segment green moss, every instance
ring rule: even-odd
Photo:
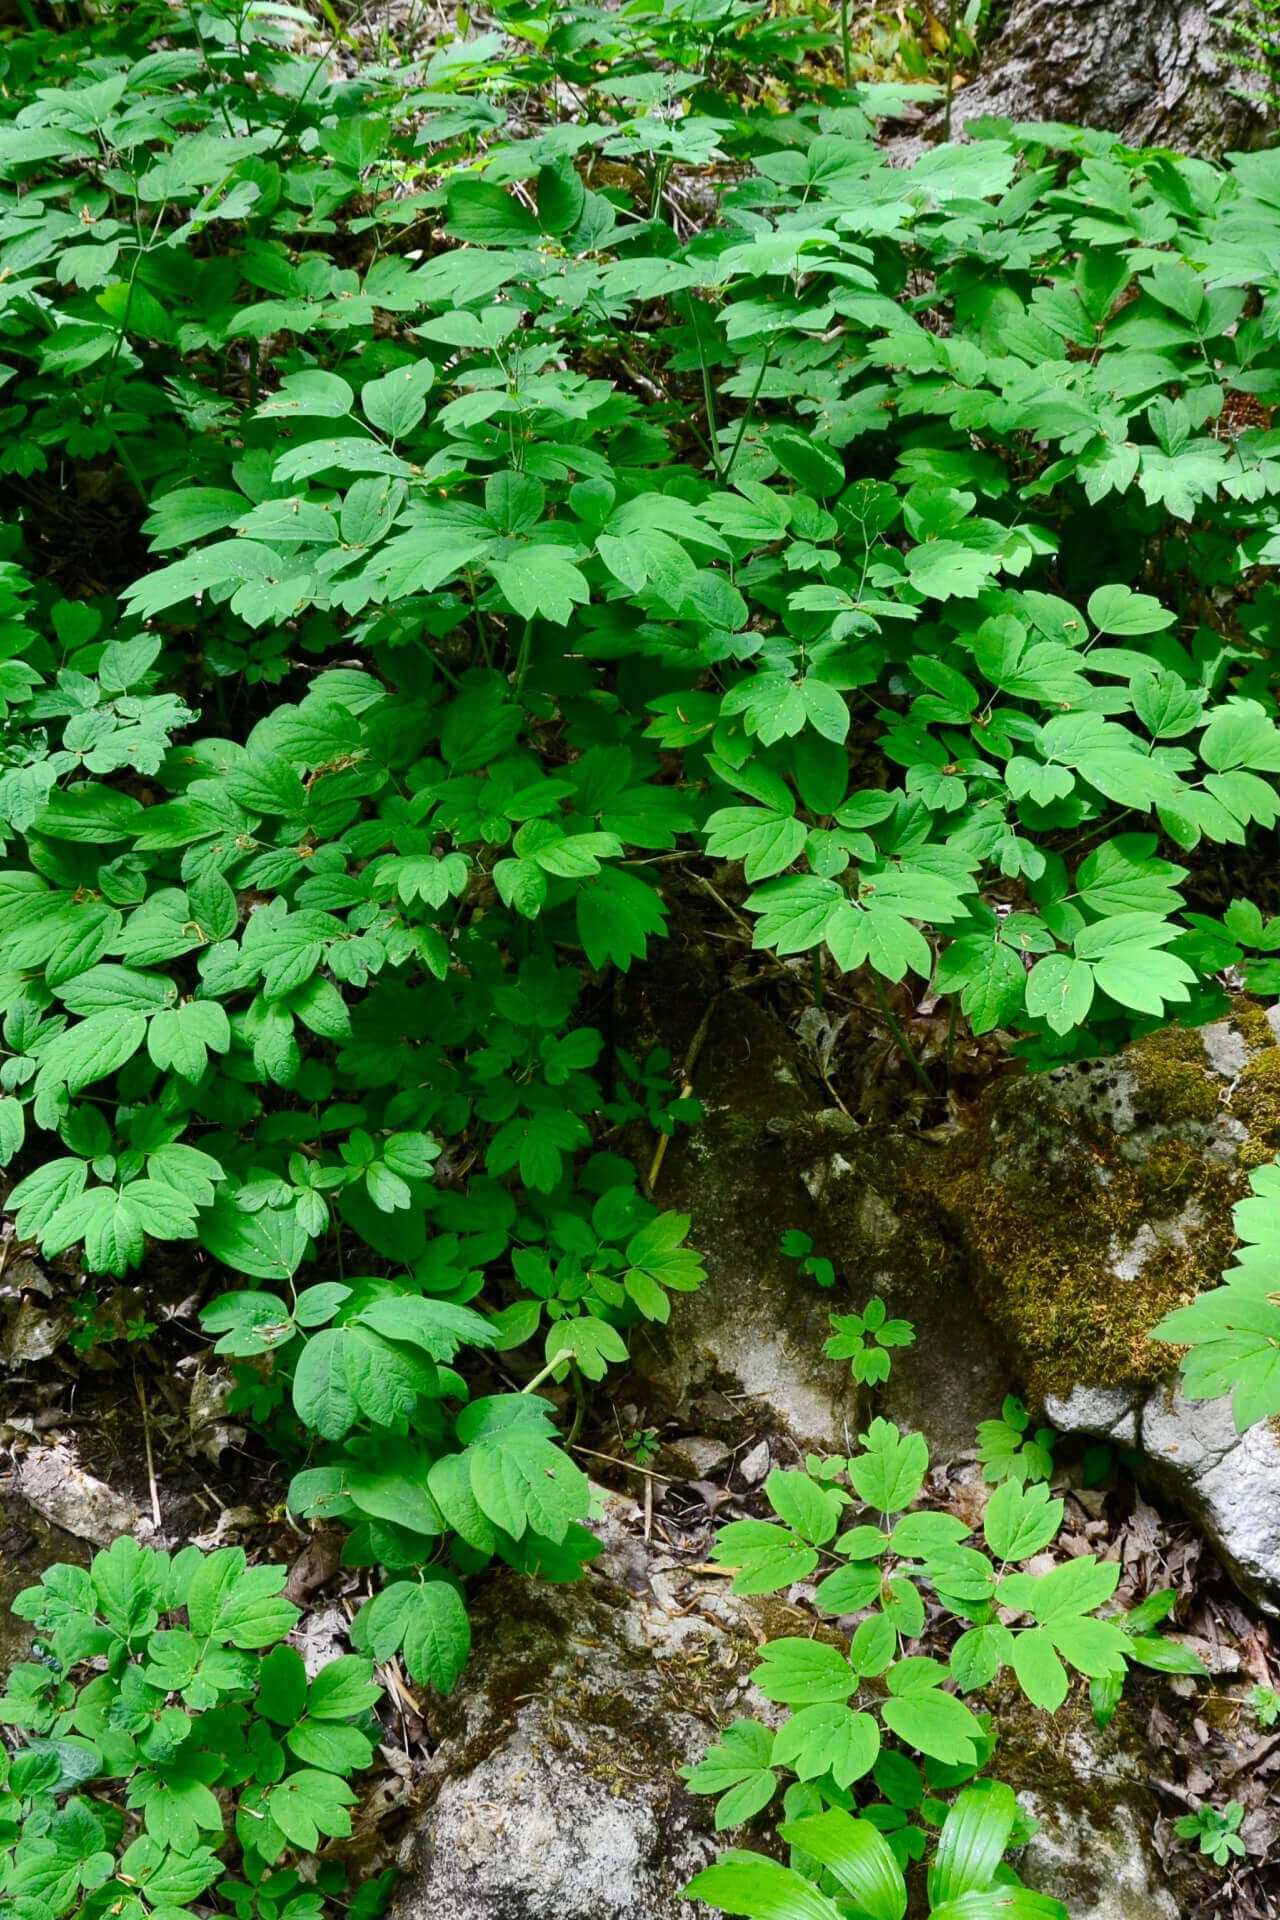
[[[1231,1099],[1231,1111],[1248,1128],[1249,1138],[1241,1152],[1241,1162],[1248,1168],[1273,1160],[1280,1151],[1280,1048],[1272,1041],[1271,1048],[1257,1052],[1242,1072]]]
[[[1251,1055],[1277,1048],[1276,1037],[1268,1019],[1266,1009],[1261,1002],[1241,996],[1232,1003],[1231,1026],[1242,1036]]]
[[[1041,1396],[1080,1385],[1109,1386],[1153,1380],[1169,1373],[1170,1349],[1150,1342],[1150,1330],[1167,1312],[1220,1281],[1235,1244],[1231,1207],[1243,1195],[1249,1170],[1280,1155],[1280,1049],[1263,1007],[1242,997],[1233,1005],[1232,1024],[1244,1040],[1249,1060],[1231,1086],[1209,1066],[1198,1033],[1174,1027],[1145,1037],[1131,1047],[1136,1123],[1173,1131],[1132,1161],[1110,1123],[1104,1099],[1095,1116],[1075,1103],[1056,1111],[1053,1081],[1018,1089],[1008,1126],[1001,1125],[1001,1089],[993,1092],[988,1125],[976,1128],[942,1171],[933,1198],[941,1214],[969,1246],[980,1302],[1017,1357],[1028,1389]],[[1231,1158],[1222,1156],[1219,1118],[1241,1121],[1248,1134]],[[1128,1263],[1136,1277],[1122,1278]]]
[[[1163,1125],[1188,1121],[1210,1122],[1218,1114],[1220,1083],[1208,1066],[1197,1032],[1173,1026],[1136,1040],[1130,1051],[1136,1067],[1139,1100]]]
[[[1022,1112],[1018,1124],[1024,1137],[1011,1146],[998,1128],[975,1130],[968,1153],[957,1156],[936,1196],[938,1204],[970,1242],[979,1300],[1018,1358],[1027,1387],[1037,1397],[1080,1385],[1110,1386],[1159,1378],[1169,1371],[1170,1349],[1150,1342],[1150,1330],[1166,1313],[1218,1282],[1234,1241],[1230,1208],[1242,1189],[1241,1175],[1186,1138],[1162,1141],[1135,1166],[1104,1119],[1052,1112],[1053,1089],[1045,1085],[1043,1119]],[[1198,1123],[1218,1111],[1217,1090],[1194,1036],[1176,1032],[1142,1043],[1138,1095],[1147,1117]],[[1116,1277],[1136,1241],[1135,1278]]]

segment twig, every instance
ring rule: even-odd
[[[1148,1784],[1157,1792],[1162,1792],[1194,1811],[1198,1811],[1201,1805],[1201,1799],[1186,1789],[1172,1782],[1151,1776]]]
[[[935,1090],[904,1030],[892,1012],[878,975],[873,972],[871,977],[873,989],[887,1025],[899,1049],[919,1083],[932,1094]]]
[[[662,1480],[665,1484],[672,1476],[659,1473],[617,1456],[604,1453],[574,1442],[570,1449],[586,1456],[616,1465],[645,1476],[651,1480]]]
[[[153,1519],[158,1532],[164,1528],[156,1478],[148,1408],[144,1390],[134,1367],[134,1381],[141,1412],[145,1456]]]
[[[689,1099],[693,1092],[693,1074],[708,1033],[712,1017],[721,995],[717,993],[709,1002],[689,1045],[682,1068],[679,1099]],[[670,1137],[667,1133],[660,1133],[656,1143],[647,1178],[648,1191],[651,1197],[660,1173]]]

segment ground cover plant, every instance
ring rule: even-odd
[[[347,1872],[335,1861],[303,1879],[296,1867],[327,1837],[351,1835],[354,1792],[347,1778],[372,1760],[373,1705],[381,1694],[369,1660],[349,1655],[332,1660],[309,1682],[301,1655],[284,1641],[300,1611],[281,1595],[286,1568],[248,1567],[238,1547],[203,1555],[194,1545],[172,1557],[122,1536],[87,1568],[58,1565],[16,1599],[15,1611],[39,1632],[38,1659],[15,1665],[0,1701],[0,1723],[22,1730],[23,1743],[13,1758],[0,1749],[0,1883],[14,1920],[178,1920],[199,1906],[245,1920],[321,1920],[335,1898],[357,1920],[379,1912],[387,1880],[370,1880],[348,1899]]]
[[[933,1920],[1065,1920],[1061,1902],[1026,1888],[1002,1856],[1035,1831],[1008,1785],[975,1776],[998,1761],[994,1716],[967,1703],[1007,1672],[1030,1704],[1053,1713],[1068,1700],[1071,1671],[1088,1679],[1094,1718],[1105,1727],[1117,1709],[1130,1664],[1201,1677],[1206,1671],[1194,1650],[1156,1631],[1178,1603],[1176,1589],[1156,1592],[1126,1614],[1108,1607],[1120,1582],[1121,1563],[1083,1553],[1041,1570],[1063,1524],[1065,1505],[1011,1448],[997,1466],[988,1435],[984,1474],[996,1487],[983,1513],[980,1546],[962,1517],[921,1503],[931,1460],[924,1437],[875,1417],[850,1456],[807,1456],[802,1467],[772,1471],[763,1489],[774,1518],[734,1521],[722,1527],[713,1553],[741,1595],[778,1594],[812,1581],[812,1605],[826,1631],[767,1639],[760,1649],[754,1685],[767,1701],[793,1709],[777,1726],[740,1717],[685,1775],[692,1792],[717,1796],[716,1827],[730,1830],[770,1809],[787,1774],[779,1836],[789,1847],[790,1864],[734,1848],[689,1883],[688,1895],[752,1920],[837,1920],[840,1897],[872,1920],[905,1920],[912,1867],[931,1856],[924,1887]],[[830,1352],[849,1361],[856,1379],[881,1385],[893,1367],[889,1347],[911,1344],[910,1324],[883,1320],[883,1303],[873,1299],[858,1317],[856,1345],[849,1338],[849,1316],[833,1316]],[[945,1661],[911,1649],[923,1640],[930,1598],[955,1627]],[[1203,1820],[1177,1830],[1219,1838],[1219,1816],[1205,1807]],[[884,1347],[868,1370],[863,1327],[876,1327]],[[1025,1409],[1010,1401],[1004,1414],[1025,1420]]]
[[[415,58],[352,59],[342,20],[260,0],[147,0],[6,39],[0,126],[0,697],[0,1140],[18,1236],[109,1280],[200,1250],[204,1303],[198,1328],[237,1373],[236,1405],[290,1460],[295,1514],[346,1523],[348,1562],[379,1572],[355,1645],[446,1691],[468,1657],[466,1581],[496,1557],[541,1578],[572,1579],[593,1553],[587,1479],[567,1448],[586,1393],[701,1275],[697,1223],[660,1205],[635,1146],[697,1119],[689,1092],[615,1034],[619,980],[658,950],[677,902],[725,903],[765,964],[866,990],[931,1095],[947,1071],[913,1052],[911,1011],[927,993],[957,1035],[1008,1034],[1034,1070],[1222,1009],[1225,978],[1272,991],[1280,921],[1247,881],[1220,893],[1219,859],[1244,873],[1280,818],[1280,734],[1268,650],[1280,532],[1278,157],[1262,151],[1215,166],[1065,128],[1001,126],[893,167],[875,145],[890,92],[843,89],[830,35],[742,0],[504,8]],[[1238,1273],[1168,1330],[1197,1341],[1195,1389],[1237,1394],[1242,1420],[1280,1406],[1280,1317],[1264,1277],[1275,1202],[1261,1168]],[[1039,1500],[1048,1441],[1015,1402],[982,1440],[990,1473]],[[837,1329],[834,1352],[880,1378],[887,1344],[866,1314]]]

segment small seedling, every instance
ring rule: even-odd
[[[1258,1685],[1253,1689],[1248,1697],[1248,1703],[1261,1727],[1270,1728],[1280,1720],[1280,1692],[1270,1686]]]
[[[1232,1800],[1222,1811],[1207,1805],[1176,1820],[1176,1831],[1179,1837],[1190,1840],[1198,1839],[1200,1852],[1213,1860],[1218,1867],[1226,1868],[1233,1857],[1246,1857],[1247,1848],[1238,1831],[1244,1816],[1244,1809],[1241,1803]]]
[[[799,1260],[803,1272],[816,1281],[820,1287],[829,1288],[834,1285],[835,1271],[832,1261],[814,1254],[812,1237],[800,1230],[792,1228],[782,1235],[781,1250],[787,1257]]]
[[[884,1302],[879,1297],[871,1297],[861,1314],[830,1315],[832,1333],[825,1343],[823,1351],[831,1359],[849,1359],[854,1378],[863,1385],[881,1384],[889,1378],[892,1362],[888,1349],[914,1344],[915,1334],[911,1323],[901,1319],[887,1319]]]
[[[646,1468],[657,1455],[661,1447],[658,1431],[656,1427],[647,1427],[626,1437],[623,1443],[624,1450],[633,1464]]]
[[[983,1479],[992,1485],[1011,1480],[1023,1485],[1049,1481],[1053,1472],[1052,1444],[1056,1435],[1051,1427],[1044,1427],[1031,1432],[1031,1417],[1024,1403],[1012,1394],[1004,1400],[1001,1417],[980,1422],[978,1429],[978,1458],[983,1466]]]

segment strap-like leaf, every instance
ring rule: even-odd
[[[702,1900],[724,1912],[751,1920],[843,1920],[835,1904],[795,1871],[763,1855],[733,1849],[695,1877],[683,1891],[683,1897]]]
[[[988,1889],[1007,1846],[1017,1812],[1017,1802],[1011,1789],[1003,1783],[990,1781],[969,1786],[960,1794],[944,1822],[927,1888],[932,1903],[945,1903],[974,1890]]]
[[[834,1808],[819,1815],[803,1818],[780,1827],[781,1837],[820,1861],[872,1920],[903,1920],[907,1901],[905,1881],[893,1853],[881,1833],[867,1821],[854,1818]]]

